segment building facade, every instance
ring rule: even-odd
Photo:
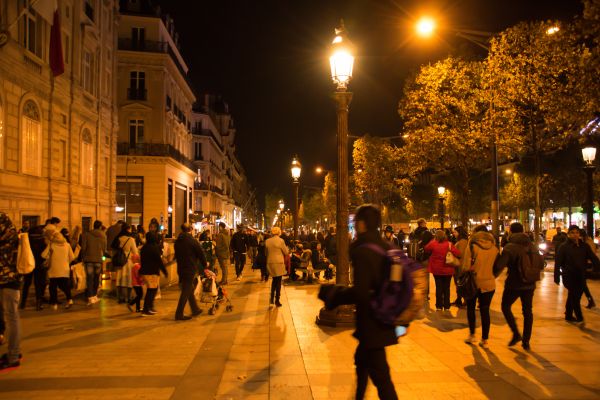
[[[116,138],[118,123],[115,97],[116,77],[114,73],[118,25],[116,2],[111,0],[58,0],[64,71],[55,77],[49,66],[50,34],[53,18],[41,10],[55,2],[46,0],[5,0],[0,3],[0,30],[5,40],[0,41],[0,180],[2,187],[0,194],[0,210],[8,213],[17,226],[27,219],[32,225],[42,223],[51,215],[61,218],[63,225],[70,227],[81,224],[86,230],[96,218],[108,223],[114,217]]]
[[[148,225],[151,218],[156,218],[166,231],[167,237],[174,236],[182,223],[188,221],[192,212],[192,202],[194,182],[196,171],[192,161],[191,113],[195,98],[187,77],[188,67],[180,52],[172,19],[161,14],[158,9],[150,7],[149,2],[125,1],[121,3],[121,14],[118,35],[118,84],[117,102],[119,114],[117,197],[116,197],[118,217],[134,224]]]

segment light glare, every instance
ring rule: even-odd
[[[435,29],[435,22],[432,18],[426,17],[422,17],[417,23],[416,28],[417,32],[420,36],[427,37],[431,36],[433,33]]]

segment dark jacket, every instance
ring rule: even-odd
[[[337,243],[336,234],[328,234],[326,238],[325,237],[325,242],[323,246],[322,246],[325,252],[325,254],[330,260],[334,265],[337,265]]]
[[[42,268],[45,260],[41,255],[47,246],[44,231],[44,225],[39,225],[29,229],[28,235],[29,234],[30,245],[32,252],[34,256],[36,268]]]
[[[497,276],[501,273],[504,268],[508,268],[508,275],[505,284],[505,289],[514,290],[532,290],[536,288],[536,283],[524,283],[520,274],[518,258],[524,254],[527,248],[532,242],[528,235],[521,233],[516,233],[509,236],[508,241],[501,254],[496,260],[494,267],[494,275]]]
[[[585,271],[587,267],[587,262],[589,259],[596,268],[600,266],[600,261],[588,244],[580,240],[577,243],[570,239],[559,247],[555,263],[554,276],[555,283],[560,283],[560,277],[562,274],[564,286],[568,289],[572,289],[577,287],[582,288],[585,282]]]
[[[206,268],[207,268],[207,263],[201,246],[199,242],[193,238],[192,234],[181,232],[174,244],[175,256],[177,263],[177,271],[181,281],[182,278],[193,278],[195,274]]]
[[[17,272],[17,256],[19,241],[18,234],[16,228],[12,223],[12,222],[6,213],[0,213],[0,288],[19,289],[23,277]]]
[[[231,251],[241,253],[245,253],[247,252],[248,242],[247,237],[243,232],[239,231],[235,233],[232,236],[230,244]]]
[[[380,287],[384,279],[383,272],[385,257],[368,248],[362,246],[367,243],[374,243],[385,249],[390,249],[389,244],[383,241],[377,232],[366,232],[358,235],[356,240],[350,245],[350,256],[354,273],[354,286],[337,290],[335,302],[339,304],[356,304],[356,328],[354,335],[360,343],[368,348],[380,348],[396,344],[397,340],[394,327],[390,325],[385,325],[372,316],[370,301],[374,292]]]
[[[106,237],[103,231],[99,229],[95,229],[83,234],[81,250],[80,254],[83,262],[92,263],[102,263],[102,258],[107,249],[107,242]]]
[[[168,274],[163,262],[161,254],[162,253],[160,247],[158,243],[146,243],[141,249],[140,253],[141,267],[139,271],[139,275],[159,275],[161,270],[166,277]]]

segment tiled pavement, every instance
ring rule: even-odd
[[[175,322],[173,318],[178,292],[175,288],[163,291],[163,298],[157,301],[158,316],[143,318],[106,298],[99,306],[87,307],[80,301],[70,310],[25,310],[22,314],[24,359],[21,368],[0,373],[0,399],[316,399],[351,399],[354,386],[353,354],[356,343],[349,330],[317,327],[314,322],[321,303],[316,299],[317,285],[287,284],[282,292],[284,307],[277,309],[268,308],[269,284],[260,282],[258,275],[248,269],[243,281],[228,285],[234,308],[230,314],[220,309],[215,316],[202,315],[190,322]],[[445,399],[523,399],[532,398],[589,399],[600,398],[600,313],[598,309],[585,312],[587,325],[581,328],[565,323],[562,316],[565,291],[553,284],[549,273],[536,292],[534,303],[535,322],[531,353],[505,347],[511,336],[500,311],[501,283],[492,302],[492,324],[489,350],[463,344],[467,329],[465,310],[452,309],[448,314],[429,310],[423,319],[411,325],[409,334],[399,344],[387,349],[393,377],[400,398]],[[592,290],[600,300],[600,282],[590,282]],[[370,386],[367,398],[376,398],[376,391]],[[519,311],[518,302],[513,309]]]

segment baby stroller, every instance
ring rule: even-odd
[[[204,277],[199,280],[195,291],[195,295],[198,299],[200,303],[209,304],[209,315],[214,315],[219,306],[224,303],[226,304],[226,311],[230,312],[234,309],[224,287],[217,285],[216,280],[216,274],[212,271],[208,269],[204,269]]]

